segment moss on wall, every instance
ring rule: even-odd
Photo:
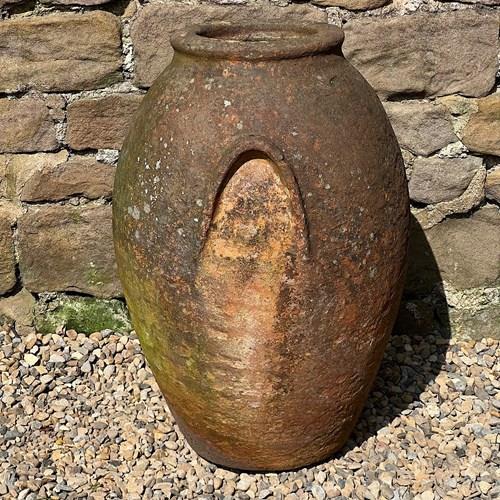
[[[114,299],[101,299],[90,297],[67,296],[58,298],[37,308],[35,315],[35,327],[42,333],[51,333],[64,326],[68,329],[73,329],[81,333],[88,333],[108,329],[119,332],[127,332],[132,329],[125,305],[122,301]]]

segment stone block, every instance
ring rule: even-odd
[[[458,140],[454,132],[449,114],[447,110],[444,106],[428,102],[386,102],[384,106],[397,137],[401,147],[406,149],[417,155],[421,155],[428,156],[449,144]]]
[[[142,95],[128,94],[114,94],[105,97],[94,99],[83,99],[75,101],[68,106],[68,124],[66,140],[70,147],[77,150],[92,149],[120,149],[132,119],[143,97]]]
[[[500,156],[500,93],[496,93],[476,101],[478,108],[477,112],[473,113],[463,131],[462,141],[470,151],[485,154]]]
[[[113,297],[121,295],[121,287],[116,273],[112,237],[111,207],[106,205],[86,205],[75,207],[67,206],[48,206],[32,207],[18,221],[18,240],[19,262],[23,284],[30,292],[43,292],[70,291],[95,295],[101,297]]]
[[[58,146],[55,127],[48,108],[43,100],[34,98],[12,99],[4,98],[0,100],[0,153],[17,153],[37,151],[50,151],[55,150]]]
[[[475,174],[482,165],[482,159],[475,157],[469,157],[467,158],[418,158],[414,161],[413,168],[409,184],[409,188],[410,198],[414,201],[427,204],[434,204],[454,199],[463,194],[472,180]]]
[[[121,80],[122,76],[120,70],[122,63],[120,25],[119,19],[110,13],[99,11],[82,14],[55,14],[33,17],[19,17],[3,20],[0,24],[0,38],[2,45],[0,56],[0,92],[14,92],[29,88],[45,91],[77,91],[105,87]]]
[[[496,13],[476,9],[451,12],[417,14],[382,18],[373,17],[354,19],[344,26],[346,37],[343,50],[346,56],[382,97],[397,96],[419,97],[444,95],[458,93],[468,96],[483,96],[494,86],[497,68],[498,36],[498,19]]]

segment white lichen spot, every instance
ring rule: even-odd
[[[199,221],[199,219],[197,218],[193,218],[194,222],[198,223]]]
[[[184,232],[183,228],[178,228],[177,231],[178,235],[183,237],[184,236]]]
[[[231,101],[224,99],[224,107],[228,107],[231,106],[232,102],[231,104]]]
[[[197,199],[196,201],[196,205],[200,207],[204,206],[203,205],[203,200],[201,199]]]
[[[332,187],[328,184],[326,184],[325,187],[326,190],[330,190],[331,188]]]
[[[306,196],[308,197],[312,197],[312,192],[308,192]]]
[[[140,210],[135,206],[131,207],[129,206],[127,210],[128,214],[134,218],[135,220],[139,220],[140,218]]]
[[[161,161],[162,160],[157,160],[156,165],[155,165],[157,170],[160,169]]]
[[[243,124],[241,121],[237,123],[236,127],[238,130],[242,130],[243,128]]]
[[[157,176],[155,176],[153,180],[153,183],[156,184],[159,182],[160,178]]]
[[[145,203],[144,206],[144,212],[147,214],[151,213],[150,212],[150,205],[147,203]]]

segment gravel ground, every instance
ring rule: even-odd
[[[199,458],[187,445],[173,422],[151,373],[146,365],[136,338],[105,331],[86,336],[73,331],[49,335],[30,334],[20,337],[13,331],[0,333],[0,497],[30,499],[56,498],[127,499],[151,498],[246,499],[250,498],[301,499],[347,498],[362,499],[421,499],[500,498],[500,445],[500,342],[491,340],[474,343],[450,342],[445,338],[394,336],[387,351],[382,368],[362,418],[345,450],[324,464],[290,473],[270,474],[240,474],[219,468]]]

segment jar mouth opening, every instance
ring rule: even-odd
[[[276,23],[256,24],[228,24],[219,23],[193,26],[181,31],[176,32],[171,38],[172,47],[178,52],[205,57],[252,60],[296,58],[330,51],[339,50],[344,38],[343,31],[337,27],[321,23],[299,24],[280,24]]]

